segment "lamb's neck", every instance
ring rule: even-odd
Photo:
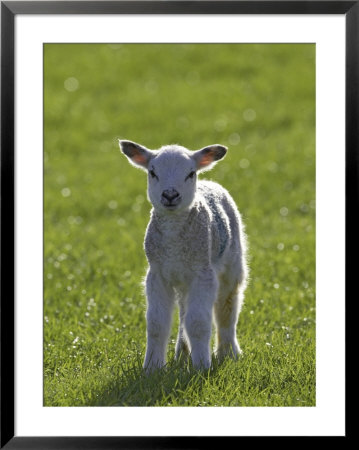
[[[160,213],[154,209],[152,210],[151,219],[154,223],[156,227],[162,234],[170,235],[178,234],[189,221],[192,216],[195,209],[192,207],[187,210],[178,212],[174,211],[170,211],[162,213]]]

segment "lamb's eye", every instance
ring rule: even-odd
[[[154,171],[155,170],[150,170],[149,172],[152,178],[154,178],[158,179],[158,177]]]
[[[193,178],[195,175],[195,171],[191,171],[186,178],[185,181],[190,178],[190,179],[194,179]]]

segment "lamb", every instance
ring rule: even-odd
[[[240,215],[230,194],[220,185],[215,182],[197,179],[197,173],[210,169],[226,154],[227,148],[221,145],[211,145],[196,151],[191,151],[179,145],[169,145],[153,151],[132,141],[120,140],[119,145],[131,164],[148,172],[148,199],[152,204],[151,217],[145,235],[144,248],[149,265],[145,281],[145,289],[147,300],[147,344],[143,368],[149,372],[166,365],[166,350],[169,337],[174,306],[178,302],[180,322],[175,350],[175,359],[190,355],[194,369],[209,369],[211,365],[210,343],[213,318],[215,323],[217,334],[215,355],[221,360],[226,356],[237,358],[242,353],[236,337],[236,327],[247,279],[246,250],[246,239]]]

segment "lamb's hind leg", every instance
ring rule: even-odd
[[[227,355],[233,358],[237,358],[241,353],[240,347],[237,340],[236,333],[236,327],[243,297],[243,291],[238,281],[228,284],[222,281],[220,286],[218,298],[214,305],[214,317],[217,330],[217,337],[216,354],[219,360],[223,360]]]
[[[185,304],[184,300],[180,299],[179,302],[179,327],[176,345],[175,352],[175,358],[178,359],[184,358],[185,360],[189,355],[189,348],[187,339],[185,333],[185,327],[184,323],[185,313]]]

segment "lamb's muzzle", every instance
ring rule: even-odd
[[[181,199],[180,196],[179,192],[172,188],[173,189],[167,189],[162,192],[162,196],[161,201],[164,206],[169,207],[173,207],[177,206]]]

